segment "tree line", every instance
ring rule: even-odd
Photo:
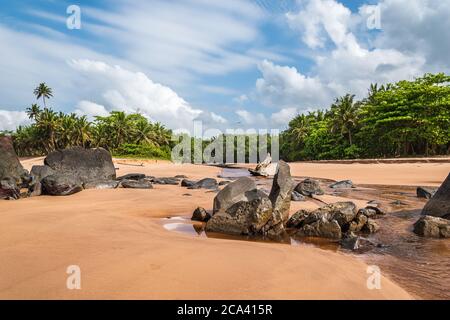
[[[8,132],[12,137],[16,151],[19,156],[34,156],[45,155],[54,150],[78,146],[87,148],[94,147],[103,147],[118,156],[138,156],[170,159],[170,143],[172,132],[160,123],[150,121],[145,117],[139,114],[129,114],[119,111],[113,111],[108,116],[96,117],[94,121],[89,121],[86,116],[80,116],[73,113],[68,114],[61,112],[57,112],[47,106],[47,102],[53,95],[52,90],[43,82],[33,91],[37,99],[43,98],[44,109],[35,104],[25,110],[32,121],[32,125],[20,126],[13,132]]]
[[[365,158],[412,156],[425,156],[446,155],[450,153],[450,76],[439,74],[427,74],[412,81],[401,81],[396,83],[383,85],[373,84],[369,88],[367,97],[357,102],[354,95],[348,94],[339,98],[327,109],[298,115],[290,121],[288,128],[281,135],[280,152],[283,158],[288,161]]]

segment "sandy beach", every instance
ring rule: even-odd
[[[44,196],[16,201],[0,201],[0,299],[412,299],[413,295],[383,274],[381,290],[367,289],[367,264],[353,256],[305,245],[295,246],[281,244],[239,241],[198,237],[166,230],[161,219],[166,217],[189,216],[196,207],[201,206],[211,210],[215,194],[204,190],[187,190],[178,186],[157,186],[152,190],[87,190],[68,197],[52,197]],[[334,180],[351,179],[357,184],[376,184],[404,186],[438,186],[450,172],[450,163],[354,164],[331,164],[294,163],[290,166],[294,177],[308,176]],[[168,162],[116,160],[117,176],[137,172],[158,177],[185,175],[194,180],[206,177],[217,178],[221,168],[197,165],[175,165]],[[81,267],[81,290],[66,289],[67,269],[71,264]],[[301,208],[315,208],[318,202],[292,203],[291,214]],[[22,160],[24,167],[29,170],[32,165],[41,163],[43,158]],[[328,201],[349,200],[344,196],[326,196]],[[368,201],[350,198],[360,207]],[[144,166],[131,166],[140,163]]]

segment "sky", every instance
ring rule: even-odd
[[[204,129],[283,129],[296,114],[328,108],[335,98],[350,93],[363,98],[370,84],[410,80],[429,72],[450,72],[450,0],[364,0],[352,1],[320,0],[171,0],[134,0],[57,1],[53,0],[0,0],[0,130],[10,130],[30,122],[24,110],[36,101],[32,90],[42,81],[53,89],[54,96],[47,104],[55,110],[86,115],[91,119],[114,110],[141,113],[153,121],[161,122],[171,129],[192,130],[194,121],[202,121]],[[80,9],[80,28],[68,28],[67,19],[73,24],[73,11],[66,12],[73,4]]]

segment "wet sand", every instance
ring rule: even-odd
[[[236,241],[224,239],[197,238],[164,229],[159,221],[165,216],[186,216],[199,205],[211,210],[214,194],[205,190],[189,190],[176,186],[157,186],[152,190],[88,190],[69,197],[41,197],[21,200],[0,202],[0,299],[30,299],[411,299],[411,295],[387,277],[383,277],[381,290],[368,290],[367,285],[367,263],[348,254],[323,250],[309,246],[289,246],[278,244]],[[179,166],[164,162],[117,160],[118,175],[135,172],[161,177],[185,174],[191,179],[217,176],[221,169],[214,167],[187,165]],[[413,165],[402,164],[402,169],[382,167],[387,181],[407,185],[438,185],[450,171],[450,164],[421,164],[420,171]],[[292,164],[293,175],[320,177],[335,179],[339,176],[360,183],[376,183],[384,181],[374,170],[380,170],[377,164],[370,165],[371,170],[355,169],[353,165],[332,170],[331,165]],[[82,290],[67,290],[66,285],[66,268],[71,265],[80,265]],[[321,203],[293,203],[292,212],[304,206],[315,207]],[[22,162],[27,168],[43,159],[29,159]],[[118,163],[143,163],[142,168]],[[338,196],[326,196],[328,201],[336,200]],[[367,201],[360,198],[359,203],[363,206]]]

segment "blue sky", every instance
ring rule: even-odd
[[[369,0],[347,1],[325,0],[249,0],[211,1],[205,0],[143,1],[83,1],[23,0],[0,2],[0,40],[2,44],[0,55],[0,82],[3,97],[0,103],[0,130],[27,123],[23,110],[35,101],[32,90],[40,82],[45,82],[55,90],[50,105],[57,110],[85,114],[91,118],[113,110],[141,113],[174,129],[191,127],[193,120],[200,119],[207,128],[284,128],[295,114],[328,107],[335,97],[348,93],[363,97],[370,82],[381,83],[413,78],[427,72],[448,72],[450,64],[447,54],[450,48],[450,2],[434,0]],[[81,12],[81,30],[69,30],[66,25],[68,5],[79,5]],[[379,27],[368,28],[368,21],[379,22]]]

